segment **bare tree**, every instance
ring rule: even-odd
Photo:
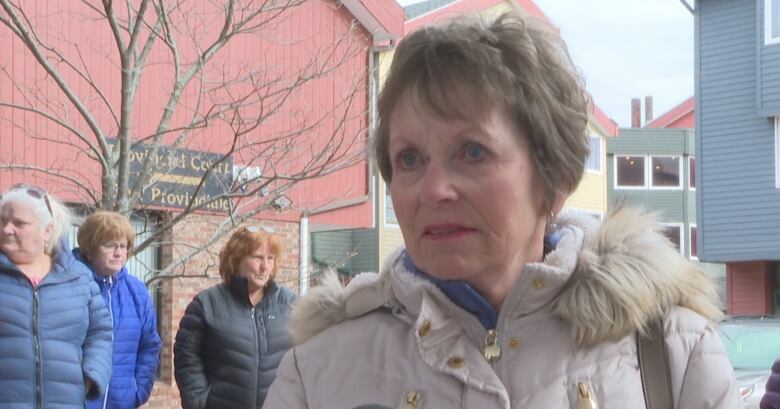
[[[211,236],[191,245],[185,254],[159,273],[170,274],[238,225],[266,210],[287,208],[291,203],[285,194],[300,183],[344,169],[365,158],[365,113],[357,102],[366,95],[367,77],[344,69],[352,58],[365,58],[361,31],[353,23],[329,38],[296,38],[290,34],[296,9],[307,7],[306,0],[112,0],[92,1],[66,0],[52,13],[42,13],[26,0],[0,0],[0,39],[12,37],[34,61],[42,75],[36,81],[19,81],[8,66],[0,65],[0,84],[12,86],[17,98],[0,102],[0,121],[7,121],[13,131],[63,151],[46,163],[35,162],[28,153],[7,151],[0,155],[0,169],[32,172],[56,179],[92,208],[111,209],[125,214],[157,208],[179,208],[160,220],[153,234],[137,245],[137,251],[164,240],[175,226],[195,213],[223,214]],[[302,103],[321,83],[330,84],[329,105]],[[338,2],[319,0],[337,13]],[[19,117],[30,118],[41,126],[31,126]],[[306,53],[289,53],[297,47],[305,47]],[[305,54],[305,59],[284,56]]]

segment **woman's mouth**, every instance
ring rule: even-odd
[[[422,237],[429,240],[438,241],[456,239],[475,233],[478,230],[457,224],[439,224],[437,225],[429,225],[424,228]]]

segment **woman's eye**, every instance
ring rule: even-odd
[[[478,160],[484,157],[486,153],[486,149],[482,145],[475,143],[469,143],[465,148],[465,154],[468,160]]]
[[[406,150],[398,153],[398,161],[400,166],[404,168],[413,168],[417,166],[420,162],[419,153],[415,151],[411,150]]]

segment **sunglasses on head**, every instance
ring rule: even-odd
[[[265,227],[249,226],[245,226],[244,225],[243,230],[252,233],[264,232],[267,233],[274,233],[273,229]]]
[[[53,217],[53,213],[50,201],[48,195],[45,190],[39,187],[20,183],[12,186],[9,191],[23,190],[30,196],[37,199],[43,200],[51,216]]]

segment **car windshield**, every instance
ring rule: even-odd
[[[733,367],[742,370],[769,370],[774,362],[780,355],[780,326],[746,324],[724,324],[720,326],[722,337]]]

